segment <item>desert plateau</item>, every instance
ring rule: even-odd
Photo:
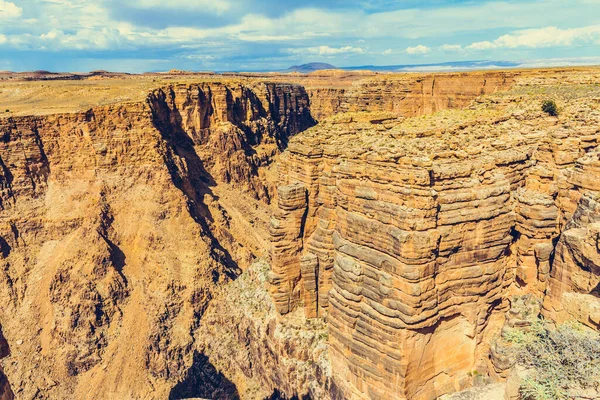
[[[600,400],[600,0],[0,0],[0,400]]]
[[[598,399],[600,393],[600,67],[581,67],[437,73],[384,73],[323,70],[309,73],[181,73],[113,74],[100,71],[91,74],[7,73],[0,75],[0,351],[0,399],[416,399],[528,399],[536,391],[567,399]],[[558,108],[551,111],[542,106],[549,101]]]

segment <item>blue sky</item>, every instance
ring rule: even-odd
[[[101,69],[135,72],[172,69],[205,70],[274,70],[312,61],[326,62],[339,66],[417,64],[473,60],[520,61],[527,65],[600,64],[600,0],[488,1],[442,0],[419,1],[413,0],[311,0],[295,1],[249,0],[0,0],[0,69],[17,71],[37,69],[60,71],[85,71]]]

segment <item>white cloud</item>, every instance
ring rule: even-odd
[[[486,50],[496,48],[497,46],[491,42],[487,41],[483,41],[479,42],[475,42],[465,48],[471,50]]]
[[[220,0],[167,0],[169,1],[161,0],[135,0],[131,2],[132,6],[145,9],[154,8],[166,8],[184,10],[204,10],[219,13],[223,13],[231,9],[231,5],[228,1]]]
[[[428,47],[423,45],[418,45],[416,46],[407,48],[406,51],[407,54],[415,55],[420,54],[426,54],[430,52],[432,50]]]
[[[39,36],[38,44],[38,48],[53,51],[65,49],[75,49],[79,50],[94,49],[102,49],[123,48],[122,44],[126,40],[118,30],[113,30],[105,28],[99,31],[90,29],[82,29],[73,34],[66,34],[61,30],[52,30]]]
[[[345,54],[358,54],[366,52],[363,48],[358,47],[346,46],[338,48],[327,46],[318,46],[314,47],[295,49],[288,49],[288,52],[295,54],[301,54],[314,55],[327,56]]]
[[[166,28],[160,28],[122,20],[116,0],[4,0],[0,0],[0,45],[2,49],[13,47],[28,50],[60,51],[67,49],[80,50],[167,49],[175,53],[186,54],[191,50],[206,49],[224,59],[228,55],[251,52],[253,47],[242,42],[270,42],[279,60],[303,54],[330,58],[366,54],[402,62],[411,56],[427,54],[435,51],[454,52],[484,50],[500,48],[530,48],[574,45],[599,42],[600,36],[597,19],[600,12],[600,0],[538,0],[529,2],[496,1],[472,2],[435,8],[427,7],[372,13],[362,12],[360,8],[329,10],[322,8],[301,8],[275,17],[258,6],[251,8],[245,0],[131,0],[127,5],[157,11],[158,16],[165,9],[198,12],[203,10],[223,14],[230,25],[208,28],[200,21],[179,26],[165,20]],[[455,35],[477,37],[481,32],[495,29],[511,33],[488,41],[459,44],[439,44],[456,42]],[[438,37],[437,44],[432,48],[422,45],[406,48],[408,39],[413,39],[415,43],[434,43]],[[583,27],[570,29],[548,28],[521,30],[530,27],[543,27],[549,25]],[[275,42],[289,42],[287,54],[276,53],[280,46]],[[383,47],[375,53],[370,51],[369,45],[361,43],[375,43]],[[303,48],[299,48],[294,41],[301,41]],[[353,45],[338,47],[340,43]],[[540,12],[541,2],[545,8]]]
[[[531,29],[518,31],[510,34],[504,35],[492,41],[476,42],[466,47],[470,50],[486,50],[498,48],[534,48],[557,47],[569,46],[593,43],[599,43],[600,39],[600,25],[591,25],[586,27],[566,29],[562,29],[555,27],[548,27],[537,29]]]
[[[440,47],[441,50],[449,52],[453,52],[462,51],[463,49],[461,45],[455,45],[445,44]]]
[[[19,18],[22,14],[22,9],[13,3],[4,0],[0,0],[0,19]]]

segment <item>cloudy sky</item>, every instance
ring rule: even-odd
[[[136,72],[173,69],[206,70],[273,70],[311,61],[328,62],[338,66],[420,64],[473,60],[494,60],[526,62],[531,65],[542,64],[600,63],[600,0],[489,1],[443,0],[157,0],[0,0],[0,70],[21,70],[44,69],[58,71],[85,71],[103,69]]]

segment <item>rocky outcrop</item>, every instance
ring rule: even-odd
[[[490,352],[490,361],[491,363],[490,374],[496,378],[508,378],[510,373],[517,361],[517,355],[514,344],[509,341],[507,337],[516,331],[527,332],[535,324],[540,322],[539,318],[541,309],[541,301],[531,294],[522,296],[513,296],[510,300],[510,308],[506,315],[506,319],[499,336],[492,341]]]
[[[290,137],[314,125],[314,121],[310,113],[308,96],[302,86],[287,84],[257,83],[250,85],[216,83],[195,85],[180,85],[154,91],[148,98],[157,127],[184,151],[192,154],[187,158],[189,163],[194,155],[200,159],[206,171],[197,171],[202,179],[211,185],[211,178],[249,191],[257,197],[268,201],[272,194],[258,171],[272,162],[273,157],[286,147]]]
[[[174,386],[188,376],[188,370],[201,364],[210,369],[194,345],[202,317],[217,288],[238,275],[252,257],[258,242],[239,230],[215,192],[227,183],[228,193],[244,206],[254,204],[245,197],[269,198],[268,190],[259,177],[261,170],[284,147],[289,136],[314,123],[307,109],[308,98],[300,86],[259,83],[252,87],[216,83],[158,89],[149,95],[147,102],[94,108],[82,113],[0,119],[0,295],[3,305],[0,316],[5,332],[23,343],[6,368],[16,395],[25,398],[167,398]],[[205,375],[217,379],[217,372]]]
[[[198,334],[201,352],[205,353],[219,371],[223,372],[237,387],[239,397],[243,399],[292,398],[306,398],[319,399],[328,398],[328,391],[335,391],[330,380],[331,371],[327,356],[327,328],[323,321],[305,319],[300,309],[285,320],[278,320],[277,312],[265,284],[269,269],[269,265],[261,259],[255,263],[236,280],[223,289],[210,305],[203,318],[203,324]],[[215,398],[191,391],[192,397],[204,397]]]
[[[334,117],[292,139],[279,164],[280,200],[272,231],[273,260],[270,291],[281,315],[303,308],[307,317],[325,317],[330,331],[330,353],[335,382],[347,398],[389,398],[431,399],[470,385],[469,373],[474,370],[488,372],[489,345],[502,326],[510,295],[530,293],[546,300],[546,308],[569,305],[569,296],[593,296],[597,284],[595,215],[599,215],[589,193],[595,173],[599,135],[597,113],[589,115],[586,101],[571,101],[561,121],[569,121],[569,127],[541,114],[538,103],[513,109],[514,97],[500,95],[488,100],[482,99],[468,110],[415,119],[397,119],[396,114],[347,113]],[[596,316],[593,308],[578,311],[591,327]]]
[[[559,322],[574,319],[595,329],[600,329],[600,186],[597,178],[600,171],[600,155],[596,150],[578,159],[573,170],[564,185],[569,187],[570,200],[577,203],[577,207],[568,221],[555,249],[552,268],[549,279],[547,295],[544,305],[551,317]]]
[[[502,294],[510,283],[511,271],[503,255],[512,243],[511,227],[515,221],[510,208],[511,188],[519,185],[519,172],[531,164],[528,147],[479,152],[478,156],[462,157],[455,151],[436,152],[436,139],[429,150],[437,158],[416,157],[418,139],[407,137],[394,141],[395,130],[378,132],[373,144],[364,142],[372,138],[362,134],[378,125],[345,122],[324,124],[319,129],[304,133],[300,142],[293,141],[280,165],[280,175],[285,183],[301,182],[308,191],[307,209],[297,208],[291,213],[306,214],[306,222],[284,223],[299,220],[291,215],[278,224],[281,231],[291,232],[296,244],[285,235],[275,235],[272,278],[274,298],[280,312],[285,313],[302,297],[307,316],[323,315],[326,310],[330,333],[330,351],[333,368],[336,372],[348,398],[385,398],[396,395],[411,398],[433,398],[461,387],[468,371],[478,362],[477,345],[483,341],[488,323],[496,318],[504,307]],[[296,261],[277,256],[279,249],[295,248]],[[315,275],[318,280],[318,302],[305,302],[316,297],[307,287],[312,285]],[[449,344],[454,351],[441,356],[438,351]],[[403,148],[387,151],[386,140]],[[307,259],[313,268],[305,280]],[[280,204],[283,213],[288,209],[287,204]]]

